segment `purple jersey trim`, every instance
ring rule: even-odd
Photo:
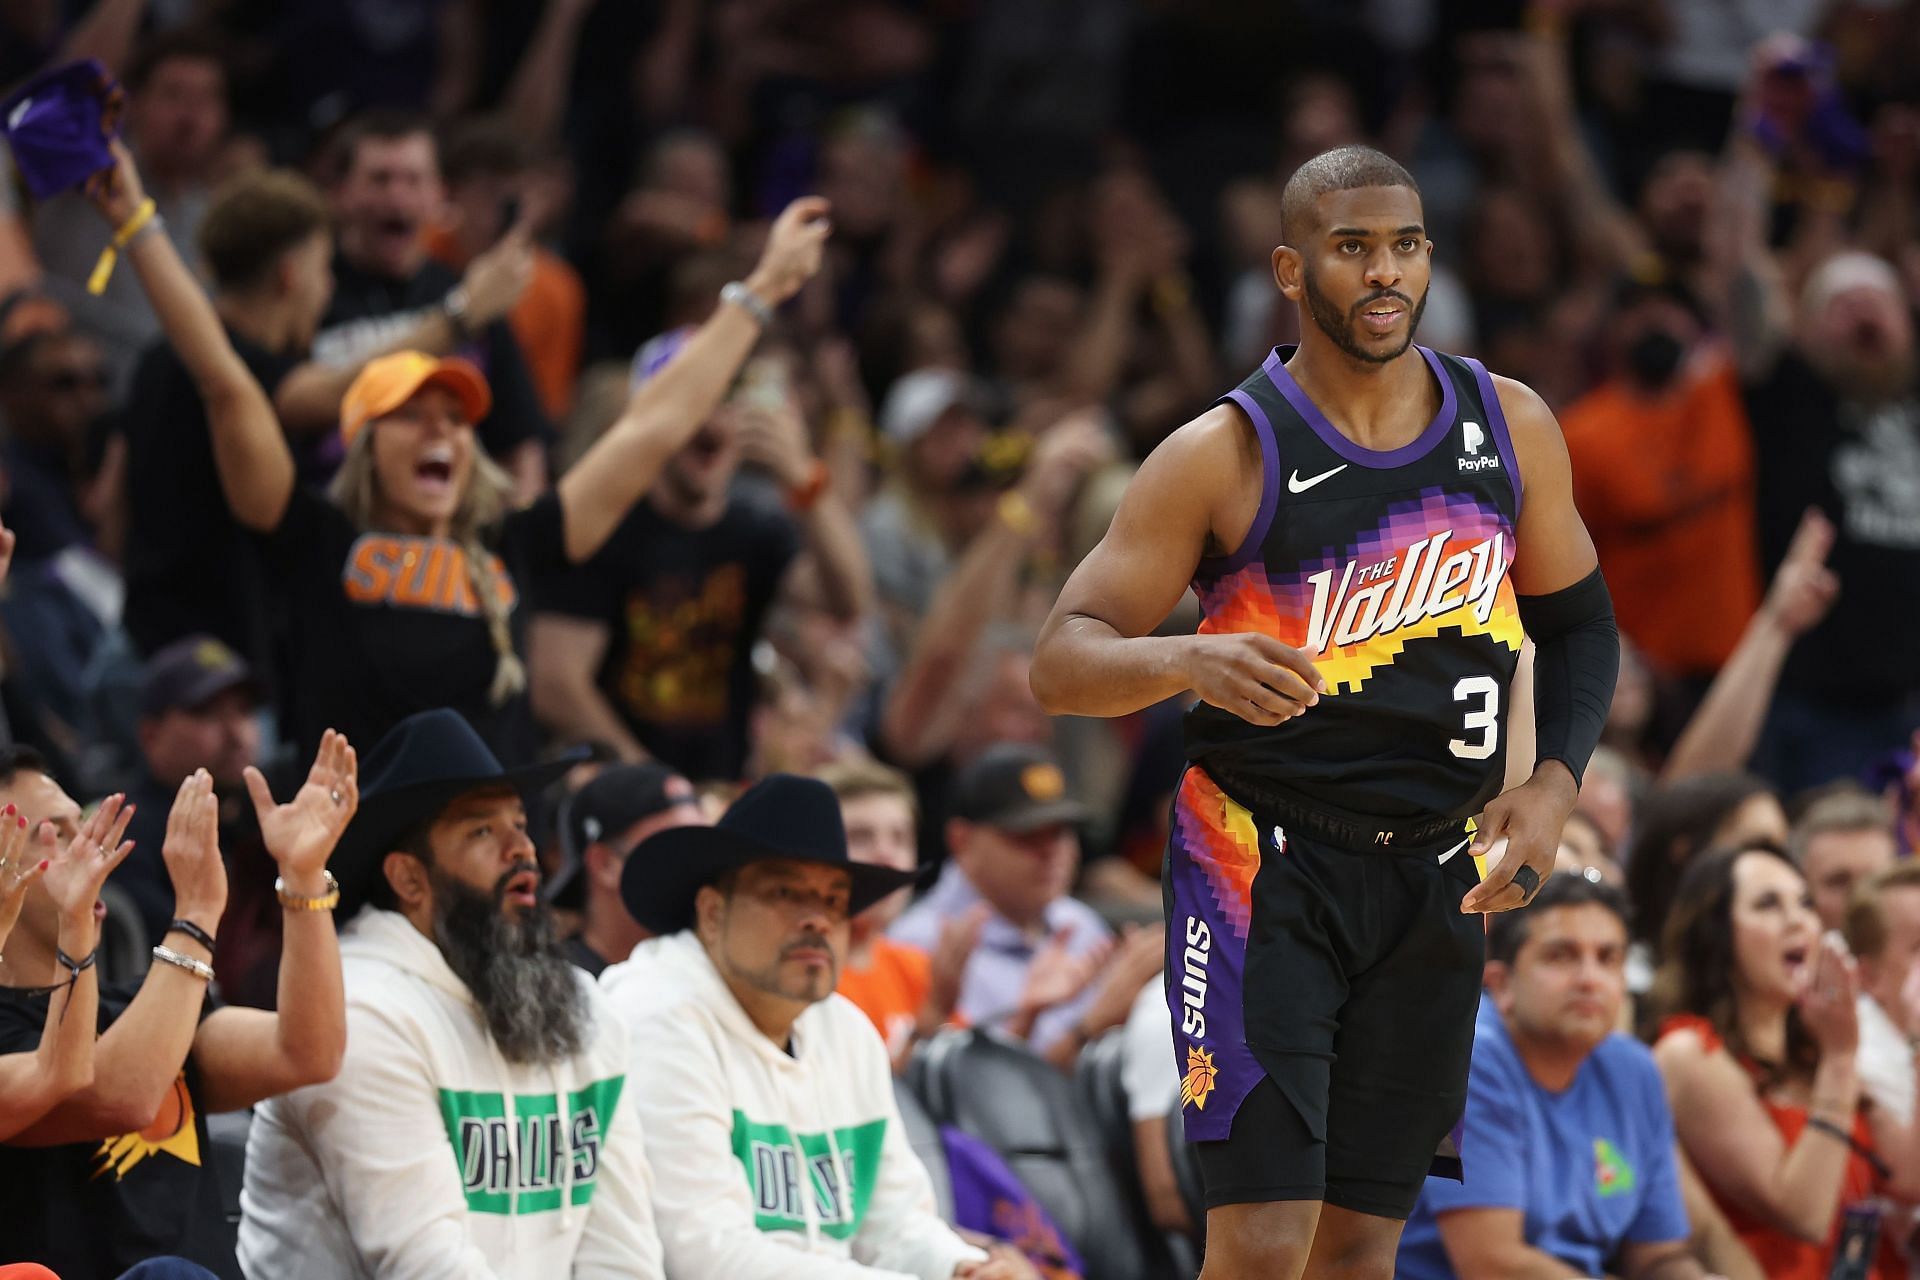
[[[1274,430],[1265,412],[1252,397],[1237,389],[1227,393],[1222,399],[1233,403],[1246,413],[1253,425],[1260,445],[1262,461],[1262,497],[1255,518],[1238,548],[1227,557],[1203,559],[1196,575],[1199,579],[1217,577],[1236,572],[1256,558],[1262,548],[1276,510],[1280,483],[1277,444]]]
[[[1263,370],[1274,385],[1321,440],[1347,462],[1373,469],[1387,469],[1406,465],[1424,456],[1446,436],[1454,420],[1457,404],[1454,382],[1433,352],[1423,347],[1416,347],[1440,385],[1442,401],[1435,418],[1415,440],[1397,449],[1386,451],[1372,450],[1355,443],[1334,427],[1293,378],[1281,358],[1280,348],[1275,347],[1263,365]]]
[[[1507,471],[1515,496],[1515,516],[1516,528],[1523,501],[1523,481],[1511,440],[1509,427],[1500,401],[1490,375],[1482,362],[1473,357],[1460,357],[1473,372],[1500,458]]]

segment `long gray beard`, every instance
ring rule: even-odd
[[[543,903],[515,923],[501,912],[508,873],[490,896],[448,878],[435,874],[435,937],[449,965],[469,988],[504,1059],[514,1064],[546,1064],[577,1054],[586,1040],[587,1011],[573,966],[560,950],[551,913]]]

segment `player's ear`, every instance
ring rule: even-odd
[[[1302,281],[1304,266],[1302,257],[1298,250],[1282,243],[1273,250],[1271,258],[1274,277],[1280,292],[1290,300],[1297,301],[1303,295],[1304,287]]]
[[[1483,986],[1488,994],[1494,999],[1496,1006],[1504,1013],[1511,975],[1511,968],[1508,963],[1497,960],[1487,960],[1483,967]]]

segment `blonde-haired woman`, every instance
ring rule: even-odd
[[[269,576],[287,606],[290,640],[287,676],[289,733],[308,750],[330,726],[356,741],[376,741],[392,724],[420,709],[449,705],[467,717],[506,764],[528,760],[537,746],[523,662],[523,601],[534,578],[590,558],[659,473],[661,464],[710,417],[760,335],[763,315],[795,293],[817,271],[828,230],[824,200],[797,199],[776,219],[760,262],[662,371],[633,394],[618,420],[549,493],[525,509],[512,511],[509,477],[476,446],[473,426],[491,403],[485,378],[465,361],[401,351],[369,362],[343,398],[341,429],[348,453],[327,501],[297,488],[293,459],[270,402],[234,351],[211,305],[164,235],[146,234],[152,215],[132,161],[121,148],[116,168],[96,179],[90,192],[141,279],[168,335],[206,402],[221,485],[237,521],[262,535]]]

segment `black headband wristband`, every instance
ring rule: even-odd
[[[180,932],[202,945],[211,953],[215,950],[215,938],[205,930],[191,921],[181,918],[172,919],[168,928],[169,932]]]

